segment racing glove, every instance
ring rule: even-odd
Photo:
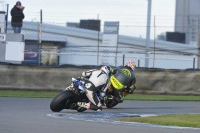
[[[125,88],[125,93],[132,94],[133,94],[134,90],[137,89],[136,85],[132,85],[131,87],[127,88]]]

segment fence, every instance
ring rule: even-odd
[[[198,39],[199,34],[198,32],[194,34],[191,30],[195,26],[189,27],[176,27],[176,31],[182,35],[181,38],[173,36],[175,32],[174,27],[170,26],[155,26],[150,27],[150,38],[149,42],[146,38],[146,26],[141,26],[119,25],[119,34],[115,46],[108,46],[102,45],[104,40],[103,28],[99,31],[84,29],[77,27],[70,27],[65,24],[51,23],[47,23],[33,22],[24,22],[21,33],[25,35],[25,59],[24,64],[29,65],[35,64],[36,65],[45,65],[49,66],[54,65],[58,66],[65,65],[92,65],[96,66],[108,64],[109,65],[116,66],[123,65],[125,61],[131,59],[136,61],[139,67],[155,68],[174,69],[194,69],[198,68],[198,60],[199,56],[198,51]],[[7,33],[13,33],[10,23],[8,23],[8,28]],[[179,28],[187,32],[180,32]],[[99,27],[103,27],[102,23]],[[196,29],[199,29],[198,26],[196,26]],[[171,34],[171,41],[170,38],[170,32]]]

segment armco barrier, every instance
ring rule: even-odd
[[[53,68],[47,67],[25,66],[4,65],[0,65],[0,89],[3,90],[7,89],[16,90],[36,90],[38,91],[43,90],[54,91],[58,91],[62,90],[71,84],[71,77],[79,77],[83,71],[91,69],[91,67],[63,67]],[[192,95],[200,95],[200,71],[186,70],[187,71],[177,70],[172,70],[150,69],[137,69],[135,72],[137,79],[136,85],[138,89],[134,93],[157,94],[171,94]]]

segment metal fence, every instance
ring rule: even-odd
[[[25,52],[25,59],[24,64],[29,65],[36,65],[55,66],[72,65],[76,65],[80,66],[87,65],[97,66],[102,65],[108,65],[112,64],[112,66],[116,66],[123,65],[125,61],[129,60],[129,59],[133,60],[137,63],[137,67],[145,67],[145,59],[149,59],[149,67],[147,68],[154,68],[175,69],[191,69],[189,68],[196,69],[197,67],[197,58],[196,56],[188,55],[163,55],[161,58],[161,55],[156,55],[159,57],[144,57],[144,55],[140,54],[130,54],[127,56],[126,54],[122,53],[115,56],[110,55],[107,53],[102,52],[101,54],[97,55],[97,51],[90,53],[88,51],[84,51],[87,53],[79,53],[79,51],[74,52],[70,51],[64,52],[55,50],[55,53],[51,48],[49,51],[41,49],[39,52]],[[102,57],[104,57],[105,58],[101,60],[101,64],[100,65],[100,61],[98,62]],[[109,55],[104,55],[107,54]]]
[[[156,25],[150,27],[150,40],[146,40],[146,26],[119,25],[119,34],[116,41],[116,46],[108,46],[102,45],[104,40],[103,28],[104,24],[98,25],[102,28],[98,31],[76,27],[70,27],[65,24],[57,23],[24,22],[21,33],[25,35],[25,59],[24,64],[29,65],[34,65],[58,66],[65,65],[92,65],[97,66],[106,64],[110,65],[115,66],[123,65],[125,61],[131,59],[138,63],[138,67],[158,68],[171,69],[198,69],[198,60],[199,56],[198,52],[199,32],[199,25],[196,26],[196,31],[194,34],[194,26],[190,27],[178,27],[174,28],[174,26],[154,26]],[[7,33],[13,33],[12,28],[9,21],[8,26]],[[175,34],[172,34],[176,31],[182,34],[178,37],[175,37]],[[171,38],[169,37],[171,32]]]

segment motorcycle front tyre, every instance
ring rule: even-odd
[[[61,92],[51,101],[50,105],[50,109],[54,112],[59,112],[65,108],[67,100],[69,100],[73,98],[74,96],[74,92],[70,90],[66,90]]]

